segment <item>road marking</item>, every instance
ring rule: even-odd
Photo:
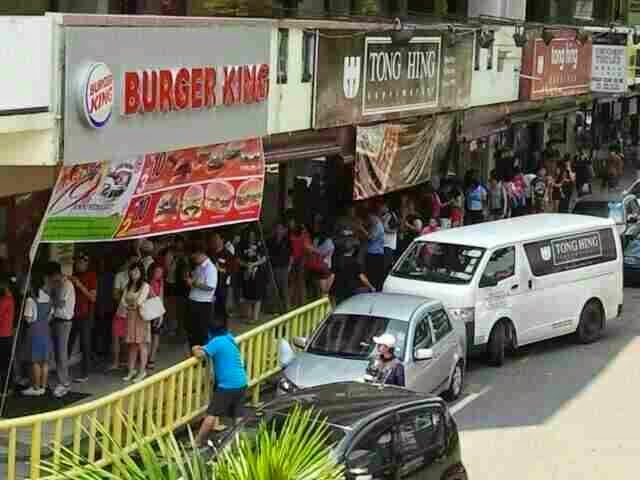
[[[472,402],[481,396],[485,394],[490,390],[489,386],[483,388],[483,389],[476,393],[472,393],[465,397],[459,401],[454,405],[450,407],[450,411],[453,416]]]

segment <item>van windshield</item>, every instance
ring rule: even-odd
[[[421,241],[417,241],[410,246],[405,254],[392,271],[392,275],[403,278],[407,278],[438,283],[466,284],[471,281],[486,249],[470,246]]]

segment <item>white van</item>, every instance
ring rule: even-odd
[[[500,366],[503,362],[506,350],[539,341],[575,332],[580,342],[589,343],[598,339],[607,321],[620,316],[623,303],[623,258],[620,238],[612,220],[587,216],[564,214],[538,214],[441,231],[417,238],[398,261],[385,282],[384,291],[424,296],[441,300],[454,321],[465,323],[469,353],[485,352],[491,364]]]

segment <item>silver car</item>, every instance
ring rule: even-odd
[[[356,295],[341,304],[323,321],[309,339],[298,337],[293,340],[295,345],[305,350],[283,361],[284,372],[278,384],[278,393],[288,393],[297,389],[338,382],[364,380],[369,360],[377,351],[372,337],[390,333],[396,338],[395,355],[404,362],[406,387],[415,391],[431,394],[442,394],[451,400],[458,398],[463,388],[466,349],[464,331],[453,326],[441,302],[431,299],[416,296],[380,293]]]

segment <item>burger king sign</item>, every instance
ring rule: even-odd
[[[106,64],[102,63],[94,63],[88,69],[82,83],[81,90],[82,111],[88,124],[93,128],[99,129],[105,126],[109,121],[112,115],[114,100],[114,80],[112,72]]]

